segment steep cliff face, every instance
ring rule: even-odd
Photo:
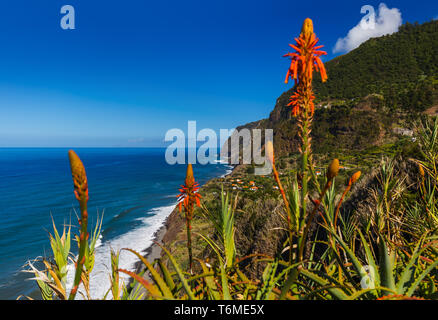
[[[266,128],[264,124],[267,120],[265,119],[253,122],[237,127],[233,133],[225,143],[221,150],[221,158],[231,158],[231,155],[239,155],[239,153],[242,158],[244,150],[249,157],[251,154],[251,148],[242,148],[242,144],[245,143],[243,139],[238,137],[239,133],[240,132],[245,129],[249,130],[251,135],[253,129],[264,129]],[[235,141],[240,141],[238,145],[231,142],[235,139]],[[228,147],[224,146],[228,143]]]
[[[253,129],[273,129],[274,139],[274,146],[277,154],[279,155],[297,151],[298,141],[296,138],[296,130],[295,121],[291,116],[289,107],[287,107],[288,101],[291,91],[291,89],[281,95],[277,100],[274,109],[270,114],[269,118],[250,123],[237,127],[236,130],[227,142],[230,147],[227,153],[223,153],[222,156],[230,157],[232,152],[236,152],[237,147],[239,147],[242,153],[242,140],[239,146],[236,145],[232,146],[231,141],[235,135],[243,129],[249,129],[250,131]],[[262,146],[264,143],[264,139],[262,139]]]
[[[397,115],[389,112],[381,106],[374,96],[368,96],[351,105],[339,104],[329,102],[320,103],[315,112],[312,130],[313,152],[322,153],[337,150],[360,150],[381,143],[392,134],[392,124],[400,120]],[[278,156],[287,155],[298,152],[299,140],[298,140],[296,120],[291,114],[291,109],[287,106],[292,89],[281,95],[277,100],[275,106],[268,119],[262,120],[238,127],[237,131],[245,128],[250,129],[273,129],[274,139],[274,147]],[[242,142],[239,147],[242,149]]]

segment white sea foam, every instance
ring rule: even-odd
[[[175,207],[175,205],[156,208],[149,211],[153,216],[138,219],[142,221],[142,225],[128,232],[108,241],[104,239],[99,239],[95,254],[95,265],[91,274],[90,285],[90,294],[93,299],[102,299],[110,287],[110,274],[111,270],[110,253],[110,249],[117,251],[123,248],[129,248],[141,253],[153,244],[154,234],[162,225]],[[135,263],[139,260],[135,255],[127,251],[122,251],[119,260],[119,268],[135,271]],[[67,287],[71,289],[74,276],[74,267],[72,263],[68,267],[68,276]],[[121,273],[119,277],[127,284],[129,280],[129,276]],[[107,300],[112,298],[111,292],[108,293]],[[77,299],[83,298],[79,293]],[[83,291],[82,285],[78,290]]]
[[[229,165],[227,166],[227,170],[221,177],[221,178],[225,177],[230,174],[231,174],[234,168],[234,167]]]
[[[216,163],[223,164],[228,164],[230,162],[228,158],[222,158],[218,160],[215,160]]]

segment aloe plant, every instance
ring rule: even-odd
[[[33,261],[29,261],[27,264],[29,268],[25,272],[33,273],[35,276],[34,280],[36,280],[43,300],[52,300],[56,297],[62,300],[67,299],[66,288],[68,269],[68,265],[70,254],[71,229],[64,226],[62,235],[60,236],[52,218],[53,230],[53,235],[49,233],[50,242],[53,259],[44,258]],[[45,270],[40,270],[35,266],[36,262],[41,262],[44,266]]]
[[[146,266],[143,272],[137,273],[119,267],[119,252],[111,251],[110,287],[104,298],[111,292],[113,299],[188,299],[192,300],[209,299],[246,299],[250,300],[293,299],[397,299],[438,298],[438,267],[438,207],[437,192],[438,170],[438,120],[423,122],[417,130],[421,159],[410,159],[418,168],[418,178],[412,185],[406,186],[407,178],[398,171],[394,160],[383,158],[377,177],[377,185],[370,191],[373,199],[368,205],[369,215],[358,217],[344,207],[353,185],[362,174],[357,170],[347,181],[347,187],[338,195],[335,186],[340,166],[339,159],[333,159],[327,168],[325,178],[317,178],[311,152],[311,129],[314,112],[314,97],[312,89],[313,70],[319,72],[323,81],[328,77],[319,56],[326,54],[315,46],[318,41],[313,31],[313,22],[306,18],[296,45],[290,45],[296,52],[287,54],[292,60],[286,78],[296,80],[295,92],[291,97],[292,114],[297,118],[299,138],[300,166],[297,174],[285,184],[276,168],[273,143],[267,143],[265,151],[273,170],[273,178],[280,192],[277,197],[281,205],[280,216],[284,223],[274,229],[286,231],[283,249],[273,257],[258,253],[239,258],[235,240],[235,217],[238,195],[232,196],[221,187],[220,208],[211,211],[200,201],[199,187],[194,178],[192,165],[188,164],[185,182],[178,197],[178,206],[181,212],[183,205],[186,225],[189,270],[183,268],[171,249],[161,246],[164,256],[152,262],[133,249],[122,248],[135,256]],[[74,192],[80,207],[80,233],[75,237],[79,250],[75,265],[74,283],[69,295],[66,285],[68,259],[71,259],[70,246],[70,227],[60,235],[53,223],[54,233],[49,237],[54,259],[41,259],[44,269],[39,271],[31,261],[27,272],[33,273],[43,299],[74,299],[82,282],[88,299],[92,298],[89,291],[91,273],[94,267],[95,246],[103,224],[99,218],[90,240],[88,232],[88,185],[84,166],[74,151],[68,151],[74,185]],[[204,218],[215,228],[213,234],[191,233],[195,206],[201,207]],[[244,262],[249,264],[264,263],[264,270],[259,280],[251,278],[242,267]],[[192,241],[200,241],[210,249],[203,253],[209,257],[193,256]],[[128,275],[134,280],[129,289],[120,279],[120,272]]]
[[[379,298],[390,295],[395,295],[407,297],[412,297],[417,291],[422,281],[435,270],[438,263],[438,257],[428,262],[420,263],[421,255],[429,249],[430,244],[424,244],[426,237],[424,237],[417,242],[413,250],[410,254],[405,254],[401,255],[395,248],[391,248],[386,239],[382,236],[379,243],[379,263],[375,258],[376,253],[372,252],[372,247],[368,242],[362,233],[358,230],[366,259],[362,261],[334,231],[332,234],[343,249],[352,265],[352,268],[344,269],[349,273],[348,279],[358,279],[370,278],[370,276],[365,270],[366,264],[373,271],[371,274],[371,285],[367,288],[359,287],[360,281],[352,282],[345,281],[341,286],[342,294],[336,295],[337,298],[350,299],[356,299],[364,297],[369,298]],[[312,271],[307,271],[304,275],[312,279],[322,286],[330,285],[334,286],[339,285],[327,276],[321,276],[321,279],[314,279]]]

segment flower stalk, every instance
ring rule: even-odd
[[[179,190],[181,192],[178,196],[178,207],[180,212],[182,211],[182,207],[184,207],[184,212],[186,223],[187,240],[187,244],[189,259],[189,269],[192,274],[193,260],[191,234],[192,225],[191,224],[194,214],[194,206],[196,205],[200,208],[200,203],[201,195],[197,192],[199,189],[199,184],[195,180],[193,172],[192,164],[188,164],[187,169],[185,183]]]
[[[284,204],[288,213],[288,218],[290,221],[290,210],[288,201],[283,187],[280,180],[278,172],[275,165],[275,158],[273,146],[272,141],[268,141],[266,145],[266,155],[272,167],[274,178],[278,186],[280,192],[282,196]]]
[[[282,196],[283,201],[286,209],[287,215],[287,219],[289,238],[289,262],[292,262],[293,234],[292,233],[292,223],[291,219],[292,219],[290,207],[283,187],[277,170],[275,164],[275,157],[273,145],[272,141],[267,141],[265,149],[265,153],[272,167],[273,174],[279,190]]]
[[[325,82],[327,78],[325,68],[320,58],[321,54],[325,56],[326,52],[318,50],[324,46],[316,46],[319,40],[313,31],[313,23],[311,19],[307,18],[304,22],[300,36],[296,39],[296,45],[289,44],[296,51],[285,55],[291,58],[291,63],[286,76],[285,83],[288,83],[289,78],[294,79],[296,87],[295,93],[291,97],[288,106],[292,106],[292,113],[297,119],[299,131],[298,132],[301,142],[301,146],[299,150],[301,154],[301,171],[299,175],[301,182],[301,198],[300,231],[304,230],[303,229],[307,214],[308,179],[309,181],[308,171],[311,159],[311,137],[310,137],[312,121],[314,112],[314,101],[315,97],[312,90],[313,70],[320,73],[322,81]],[[303,241],[302,233],[299,237],[299,242]],[[303,245],[300,242],[299,246]]]
[[[85,168],[82,162],[76,153],[72,150],[68,151],[73,181],[74,183],[74,193],[79,203],[80,207],[81,216],[78,222],[81,228],[79,238],[79,255],[76,264],[76,268],[73,286],[69,296],[69,300],[74,300],[81,280],[86,251],[88,244],[88,234],[87,230],[88,218],[87,203],[89,198],[88,191],[88,186]]]
[[[308,233],[311,225],[318,209],[323,200],[326,193],[331,186],[334,178],[338,175],[339,169],[339,159],[334,159],[330,164],[327,171],[327,180],[324,188],[320,195],[319,199],[315,202],[314,207],[309,217],[307,222],[304,227],[303,236],[302,235],[303,240],[299,248],[299,252],[298,256],[300,261],[302,261],[303,257],[305,240],[307,239]]]
[[[334,228],[336,229],[337,224],[337,220],[340,208],[345,196],[350,190],[353,184],[354,183],[360,178],[361,172],[362,171],[358,171],[354,173],[350,179],[349,178],[348,184],[341,197],[338,204],[335,212],[334,223]]]
[[[316,46],[319,40],[315,35],[313,28],[313,21],[307,17],[304,22],[299,38],[295,38],[296,44],[289,44],[296,52],[284,54],[284,57],[290,57],[291,63],[286,75],[285,83],[287,84],[290,78],[295,81],[295,92],[290,98],[290,103],[287,105],[292,107],[292,115],[297,118],[298,133],[301,143],[299,150],[301,154],[301,167],[298,176],[301,183],[301,188],[300,201],[301,205],[298,230],[297,241],[298,254],[296,263],[300,263],[302,259],[302,251],[305,244],[305,239],[304,235],[307,217],[307,202],[308,192],[309,170],[312,166],[311,145],[311,139],[310,135],[314,110],[314,101],[315,97],[312,90],[313,70],[319,72],[324,83],[327,79],[327,76],[325,68],[320,58],[321,55],[325,55],[328,53],[318,50],[324,46]],[[299,270],[291,272],[281,293],[280,298],[283,299],[298,276]]]

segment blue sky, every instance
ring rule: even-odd
[[[360,12],[362,5],[372,5],[377,10],[381,1],[288,1],[278,0],[162,1],[128,0],[122,1],[48,0],[32,1],[14,0],[0,3],[0,147],[45,146],[77,147],[82,146],[119,146],[130,147],[163,145],[164,133],[171,128],[179,128],[187,132],[187,120],[197,120],[197,128],[229,129],[248,122],[268,117],[278,96],[289,87],[283,83],[289,62],[281,56],[289,50],[288,45],[300,31],[302,22],[307,16],[314,20],[315,32],[329,54],[324,61],[334,57],[333,50],[339,38],[346,37],[350,29],[357,25],[363,16]],[[438,16],[438,3],[430,1],[384,1],[388,8],[398,8],[403,22],[424,22]],[[76,30],[62,30],[60,8],[67,3],[75,7]]]

